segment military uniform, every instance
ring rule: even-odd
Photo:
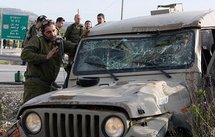
[[[56,27],[58,31],[57,34],[59,36],[64,37],[65,33],[65,30],[62,28],[60,28]]]
[[[62,61],[62,54],[59,50],[59,53],[52,58],[48,60],[47,61],[46,57],[49,51],[53,49],[56,45],[55,43],[48,41],[42,36],[33,36],[22,51],[21,56],[22,59],[27,61],[28,63],[27,68],[25,74],[25,78],[26,80],[24,84],[24,92],[23,101],[25,102],[30,99],[34,97],[51,91],[52,84],[56,79],[58,75]],[[60,48],[61,52],[68,53],[69,56],[73,56],[76,45],[75,45],[68,41],[63,41],[63,48]]]
[[[75,23],[74,23],[70,25],[67,29],[64,36],[66,39],[67,40],[72,41],[70,42],[78,44],[79,40],[80,41],[83,31],[83,25],[81,24],[76,25]]]
[[[35,25],[36,24],[32,25],[29,29],[29,30],[26,35],[26,36],[23,42],[23,48],[25,46],[30,39],[31,38],[36,35],[42,35],[40,31],[38,30],[37,29]]]

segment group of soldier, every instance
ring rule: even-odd
[[[64,17],[58,17],[56,22],[49,20],[44,14],[38,17],[35,24],[30,27],[23,43],[23,49],[21,53],[21,59],[27,63],[25,74],[25,76],[23,102],[25,102],[35,97],[48,92],[56,90],[60,87],[55,83],[57,77],[61,66],[64,61],[64,53],[68,55],[69,60],[67,66],[71,66],[76,50],[78,44],[81,38],[86,36],[92,26],[91,21],[87,20],[83,26],[80,22],[82,17],[77,13],[74,17],[74,23],[67,27],[66,31],[63,30],[63,26],[65,22]],[[98,25],[105,22],[105,16],[101,13],[97,15],[97,20],[99,22],[95,25]],[[67,86],[66,84],[70,74],[67,74],[66,82],[64,83],[62,88],[66,88]],[[70,72],[71,67],[67,67],[68,72]]]
[[[55,24],[58,31],[58,33],[57,34],[65,39],[70,41],[74,43],[78,43],[78,42],[82,37],[86,35],[90,28],[92,28],[92,23],[90,20],[86,20],[83,26],[81,23],[81,18],[80,14],[76,14],[74,17],[74,23],[73,23],[67,27],[66,31],[63,26],[64,26],[65,20],[63,17],[58,17]],[[31,37],[35,35],[41,34],[40,29],[44,20],[45,20],[48,18],[44,15],[42,15],[38,17],[35,24],[30,27],[28,31],[25,39],[23,44],[25,45],[26,41],[27,43]],[[94,26],[96,26],[105,22],[105,17],[103,13],[99,13],[97,16],[97,24]]]

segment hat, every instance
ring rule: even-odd
[[[42,21],[44,21],[47,17],[44,15],[42,15],[37,18],[37,22]]]
[[[58,17],[56,20],[56,22],[64,21],[66,20],[62,17]]]

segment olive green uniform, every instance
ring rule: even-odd
[[[57,33],[58,36],[64,37],[65,33],[65,29],[61,28],[59,28],[57,27],[58,32]]]
[[[49,51],[53,49],[56,45],[55,43],[47,41],[43,36],[33,36],[22,51],[21,55],[21,59],[26,60],[28,63],[27,68],[25,74],[25,78],[26,80],[24,84],[24,92],[23,101],[25,102],[30,99],[34,97],[51,91],[51,85],[56,79],[58,75],[62,61],[62,54],[59,50],[59,53],[50,59],[46,59],[46,57]],[[71,54],[74,53],[75,45],[68,41],[63,41],[64,49],[60,48],[62,52],[66,53],[70,56],[75,56]]]
[[[41,35],[41,32],[37,30],[36,26],[34,25],[36,24],[33,25],[30,27],[28,32],[27,33],[25,38],[23,42],[23,48],[31,38],[36,35]]]
[[[66,39],[67,40],[72,41],[70,42],[78,44],[79,40],[80,41],[83,31],[83,25],[81,24],[76,25],[75,23],[74,23],[70,25],[67,29],[64,36]]]

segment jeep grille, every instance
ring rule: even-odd
[[[116,116],[120,117],[123,121],[125,125],[125,128],[127,128],[125,115],[121,113],[113,111],[99,111],[101,110],[95,111],[84,109],[69,109],[62,108],[64,109],[56,108],[39,108],[35,109],[27,110],[24,114],[24,115],[29,112],[35,112],[39,114],[42,120],[42,129],[38,134],[34,135],[28,135],[34,137],[38,136],[51,137],[104,137],[104,135],[102,132],[102,123],[104,119],[110,116]]]

